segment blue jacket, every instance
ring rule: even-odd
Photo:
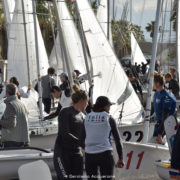
[[[166,90],[163,89],[161,92],[156,92],[154,95],[154,105],[155,119],[159,124],[159,128],[158,133],[162,134],[164,130],[164,121],[167,117],[171,115],[175,115],[176,111],[176,99],[174,95]]]

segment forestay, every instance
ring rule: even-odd
[[[101,0],[100,3],[100,4],[97,11],[97,18],[103,30],[106,35],[107,38],[108,21],[107,23],[108,19],[107,15],[108,7],[107,0]],[[112,47],[113,47],[112,32],[111,27],[111,23],[109,22],[110,23],[109,30],[109,41]]]
[[[16,0],[15,12],[13,18],[12,22],[10,26],[9,38],[8,51],[8,79],[13,76],[15,76],[18,78],[21,87],[24,86],[28,85],[28,74],[26,53],[26,49],[25,40],[23,19],[22,12],[22,7],[21,0]],[[30,0],[24,0],[26,22],[27,34],[27,40],[29,56],[29,65],[30,77],[31,81],[33,81],[38,78],[37,77],[37,67],[35,45],[34,26],[32,5],[32,1]],[[43,75],[47,74],[47,68],[49,67],[48,60],[42,36],[40,29],[39,24],[37,24],[38,40],[39,51],[40,67],[40,71],[41,75]]]
[[[136,40],[133,33],[131,33],[131,62],[134,66],[135,63],[139,64],[143,63],[147,63],[147,62],[139,46],[139,45]]]
[[[127,123],[128,121],[132,123],[141,120],[142,114],[142,107],[140,102],[127,77],[114,52],[100,26],[88,1],[86,0],[77,0],[77,2],[81,17],[85,34],[89,49],[92,60],[94,74],[98,74],[98,72],[102,72],[102,78],[94,78],[94,85],[93,100],[95,101],[97,97],[101,95],[105,95],[109,97],[111,101],[116,102],[116,105],[112,106],[111,114],[117,119],[118,119],[120,115],[120,111],[123,111],[122,116],[122,121]],[[124,102],[124,107],[122,106]]]

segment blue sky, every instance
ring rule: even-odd
[[[146,32],[145,27],[147,26],[147,22],[148,23],[155,20],[156,10],[157,4],[157,0],[132,0],[132,20],[133,24],[138,24],[136,25],[142,26],[142,30],[144,31],[145,38],[147,41],[151,41],[151,39],[149,35],[150,34]],[[165,21],[166,25],[166,30],[169,30],[170,25],[169,20],[170,16],[170,12],[169,11],[171,7],[171,0],[164,0],[164,4],[163,8],[165,11],[166,3],[167,3],[167,9],[166,16],[164,12],[162,17],[166,17]],[[123,5],[126,1],[131,1],[129,0],[115,0],[116,15],[116,19],[122,18],[121,17],[122,13]],[[164,35],[164,41],[169,41],[169,32],[166,32]],[[130,18],[129,19],[130,14],[130,12],[128,18],[129,20]],[[173,36],[172,40],[174,38]],[[161,22],[162,24],[162,19]]]

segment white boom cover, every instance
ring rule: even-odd
[[[143,62],[143,63],[147,63],[147,62],[138,44],[132,32],[131,34],[131,62],[134,66],[135,63],[140,64]]]
[[[28,76],[26,52],[26,47],[25,40],[23,19],[22,12],[22,7],[21,0],[16,0],[15,12],[13,18],[12,22],[10,26],[9,36],[8,53],[8,79],[13,76],[15,76],[18,78],[21,87],[24,86],[28,85]],[[24,0],[25,11],[26,21],[28,47],[29,57],[30,77],[31,81],[33,81],[38,78],[37,77],[37,64],[36,59],[35,42],[35,38],[34,23],[33,16],[32,1],[30,0]],[[42,36],[39,25],[39,23],[37,23],[38,40],[39,54],[40,66],[40,70],[41,76],[47,74],[47,70],[49,66],[46,52]]]
[[[92,60],[94,74],[101,72],[103,78],[94,78],[94,83],[93,100],[95,101],[98,96],[104,95],[109,97],[109,99],[117,104],[111,107],[111,114],[115,117],[113,118],[119,119],[120,111],[123,110],[122,116],[122,121],[126,122],[136,122],[141,120],[142,114],[142,107],[138,97],[132,87],[122,67],[105,35],[100,26],[88,1],[86,0],[77,0],[79,10],[83,25],[84,31],[89,49]],[[124,107],[122,110],[122,105],[124,102]]]
[[[68,9],[65,1],[58,1],[58,9],[60,17],[63,34],[65,40],[67,51],[69,55],[71,62],[71,64],[70,65],[72,70],[77,69],[83,74],[87,73],[86,72],[86,68],[84,59],[82,46],[80,38],[76,27]],[[54,50],[51,55],[50,58],[54,58],[49,60],[51,61],[54,62],[57,60],[52,60],[55,59],[56,58],[55,51],[56,50]],[[60,52],[60,47],[59,43],[58,44],[58,51],[56,52]],[[58,36],[56,42],[58,42],[59,42],[59,38]],[[59,54],[58,56],[60,56]],[[61,63],[62,65],[62,62]]]
[[[107,21],[107,13],[108,9],[107,0],[101,0],[100,3],[100,4],[97,11],[97,18],[103,30],[107,37],[108,22]],[[110,23],[109,30],[109,41],[112,47],[113,47],[112,32],[111,27],[111,23],[109,22]]]

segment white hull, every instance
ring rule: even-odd
[[[156,169],[158,174],[161,179],[167,180],[180,179],[180,172],[178,170],[172,169],[170,167],[170,163],[167,161],[158,161],[160,162],[155,162]]]
[[[22,165],[26,163],[32,162],[38,160],[44,160],[48,165],[51,171],[54,171],[53,162],[53,153],[47,153],[40,151],[36,150],[32,150],[26,149],[28,150],[8,150],[0,151],[0,180],[6,180],[16,178],[18,177],[18,168]]]
[[[123,169],[116,169],[115,176],[116,174],[116,179],[123,179],[130,180],[132,179],[137,180],[144,179],[142,180],[149,179],[159,179],[158,175],[153,164],[156,160],[167,158],[167,160],[170,158],[169,151],[167,147],[159,145],[151,144],[142,144],[136,143],[124,142],[123,145],[123,150],[124,154],[123,154],[125,165]],[[117,162],[118,157],[115,151],[115,159]]]
[[[41,135],[35,135],[31,136],[31,140],[30,145],[34,147],[37,147],[45,149],[54,149],[55,142],[56,140],[57,134],[52,134],[50,135],[43,135],[45,136]]]
[[[122,125],[119,125],[118,128],[120,134],[122,139],[126,141],[133,142],[142,142],[144,135],[144,123],[135,123],[137,124],[124,125],[126,124]],[[151,139],[153,135],[154,129],[154,123],[152,123],[151,122],[150,127],[149,139]]]

